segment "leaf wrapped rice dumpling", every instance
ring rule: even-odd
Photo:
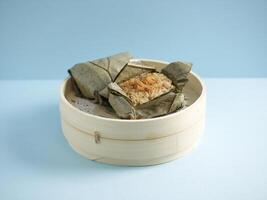
[[[168,114],[174,112],[183,106],[184,102],[184,97],[182,90],[187,81],[187,76],[191,69],[191,64],[180,62],[174,62],[167,65],[160,70],[153,67],[144,65],[141,61],[132,61],[129,53],[121,53],[119,54],[89,62],[78,64],[69,70],[70,74],[74,80],[81,93],[86,98],[93,99],[100,104],[104,101],[108,102],[109,104],[120,118],[129,119],[136,119],[151,118]]]
[[[97,96],[100,91],[106,87],[109,83],[113,82],[118,74],[127,64],[131,58],[131,56],[129,53],[125,52],[108,57],[82,63],[77,64],[68,71],[69,73],[76,83],[83,97],[91,99],[99,98]]]
[[[187,76],[191,69],[191,64],[180,62],[171,63],[165,67],[159,72],[143,73],[130,79],[120,83],[110,83],[109,86],[110,93],[109,98],[109,102],[119,117],[124,118],[136,119],[143,118],[151,118],[168,114],[173,112],[182,107],[184,103],[184,96],[182,90],[187,81]]]

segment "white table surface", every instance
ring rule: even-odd
[[[36,199],[40,200],[45,199],[101,199],[118,200],[123,199],[134,200],[138,199],[153,200],[160,199],[164,200],[171,199],[196,199],[201,200],[228,199],[267,199],[267,79],[205,79],[207,87],[207,114],[206,129],[199,146],[190,154],[178,160],[165,164],[147,167],[119,167],[97,163],[83,158],[73,151],[67,143],[61,132],[59,110],[58,106],[60,81],[0,81],[1,100],[0,109],[0,200],[18,199],[23,200]]]

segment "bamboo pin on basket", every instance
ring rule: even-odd
[[[60,92],[60,108],[62,127],[64,135],[71,146],[75,151],[89,159],[105,163],[120,165],[134,166],[155,165],[173,160],[191,151],[197,144],[204,129],[206,97],[206,89],[200,78],[195,74],[191,72],[188,76],[189,80],[184,89],[187,104],[185,108],[174,113],[159,117],[148,119],[137,119],[133,120],[115,119],[98,116],[84,112],[75,107],[71,102],[75,98],[74,94],[75,90],[69,78],[65,80],[62,84]],[[168,63],[161,61],[142,59],[142,62],[160,69]]]

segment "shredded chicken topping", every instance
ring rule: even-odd
[[[121,83],[119,85],[124,91],[130,99],[132,102],[134,106],[142,104],[147,102],[163,94],[168,92],[172,89],[174,88],[170,79],[169,79],[163,74],[154,72],[152,73],[144,73]]]

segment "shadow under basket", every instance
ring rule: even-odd
[[[73,149],[80,154],[89,159],[104,163],[119,165],[136,166],[154,165],[167,162],[178,158],[191,151],[197,144],[204,129],[206,102],[206,89],[203,83],[196,74],[191,73],[187,76],[189,80],[184,89],[186,101],[186,106],[182,109],[174,113],[159,117],[148,119],[129,120],[123,119],[114,119],[93,115],[80,110],[71,103],[71,98],[75,97],[70,79],[68,78],[62,83],[60,93],[60,107],[62,128],[65,137]],[[141,59],[144,63],[158,68],[162,68],[168,63],[161,61]]]

